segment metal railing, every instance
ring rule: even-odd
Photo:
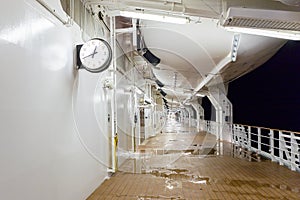
[[[250,151],[255,152],[270,159],[275,162],[277,162],[281,165],[285,165],[294,171],[300,171],[300,133],[282,130],[272,129],[261,127],[243,125],[237,124],[233,124],[232,139],[233,143],[242,147]]]
[[[219,134],[217,133],[219,124],[217,122],[213,121],[203,121],[204,125],[203,128],[204,126],[204,131],[206,131],[212,134],[217,136]]]
[[[278,162],[280,165],[284,165],[294,171],[300,171],[300,133],[291,131],[282,130],[266,128],[262,127],[252,126],[237,124],[232,124],[232,127],[229,129],[225,129],[216,122],[212,121],[201,121],[200,124],[201,129],[210,133],[214,135],[218,136],[218,130],[222,129],[224,135],[229,135],[232,143],[245,149],[268,158],[274,162]]]
[[[232,131],[232,125],[231,123],[227,123],[221,124],[217,122],[213,121],[201,120],[200,123],[200,130],[202,130],[210,133],[216,136],[218,140],[219,139],[222,140],[231,141],[231,137],[230,134]]]

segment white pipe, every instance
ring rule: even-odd
[[[113,88],[111,102],[112,117],[111,115],[112,121],[112,130],[111,134],[112,158],[112,171],[115,172],[116,172],[117,166],[117,157],[115,157],[117,149],[116,150],[117,146],[115,144],[115,139],[117,132],[117,123],[116,96],[116,66],[117,68],[116,61],[116,42],[115,23],[115,17],[111,17],[110,19],[111,33],[110,31],[111,40],[111,44],[113,51],[113,56],[111,70],[111,75],[113,78]]]
[[[67,21],[65,20],[56,13],[55,9],[52,8],[47,4],[43,1],[41,0],[36,0],[36,2],[37,2],[42,6],[48,11],[56,18],[64,25],[71,25],[71,20],[70,17]]]

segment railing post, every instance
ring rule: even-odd
[[[241,127],[242,126],[238,125],[237,132],[237,141],[238,145],[241,145]]]
[[[296,154],[298,154],[297,149],[297,141],[296,141],[294,133],[290,133],[291,141],[291,169],[292,171],[296,171]]]
[[[251,149],[251,126],[248,126],[248,142],[247,147],[248,145],[248,151],[252,150]]]
[[[300,145],[299,141],[300,139],[300,135],[297,135],[298,133],[287,131],[275,130],[258,127],[254,127],[236,124],[232,124],[232,138],[235,145],[239,147],[248,148],[248,151],[255,151],[259,154],[264,153],[262,154],[269,158],[274,162],[277,161],[281,165],[288,166],[291,170],[296,171],[300,171]],[[268,144],[262,143],[262,137],[269,138],[269,152],[262,152],[262,146]],[[253,134],[257,136],[257,140],[253,141],[256,143],[257,141],[257,148],[252,146]],[[262,128],[269,131],[268,135],[262,135]],[[278,138],[279,145],[277,147],[277,134],[275,138],[275,134],[279,133]],[[277,155],[277,148],[279,148],[279,155]]]
[[[284,144],[282,131],[279,131],[279,158],[280,156],[279,164],[281,165],[285,164],[283,162],[284,159],[283,154],[283,149],[285,145]]]
[[[211,133],[210,126],[210,121],[206,121],[206,126],[207,132]]]
[[[261,129],[259,126],[257,129],[258,143],[258,153],[262,152],[261,151]]]
[[[274,152],[274,130],[270,130],[269,137],[269,141],[270,147],[269,151],[271,155],[271,159],[274,163],[275,159],[274,155],[275,157]]]
[[[242,126],[242,147],[245,148],[246,146],[247,137],[246,132],[245,126]]]
[[[243,146],[244,136],[243,131],[244,133],[244,128],[242,125],[240,128],[240,146]]]
[[[232,137],[232,138],[234,145],[236,142],[236,126],[237,125],[233,124],[233,129],[232,134],[233,132]]]

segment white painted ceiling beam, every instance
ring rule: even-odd
[[[230,63],[232,62],[232,58],[231,53],[230,54],[220,61],[212,71],[206,76],[194,90],[193,94],[187,98],[184,102],[185,103],[190,99],[191,99],[207,84],[216,76],[214,75],[218,75],[220,71]]]

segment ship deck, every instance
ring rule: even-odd
[[[215,136],[204,132],[198,132],[184,127],[180,124],[168,123],[162,134],[149,138],[138,147],[137,153],[132,154],[132,157],[128,159],[123,163],[118,172],[102,183],[88,199],[90,200],[117,199],[216,199],[300,199],[300,174],[260,156],[247,151],[228,142],[216,141]]]

